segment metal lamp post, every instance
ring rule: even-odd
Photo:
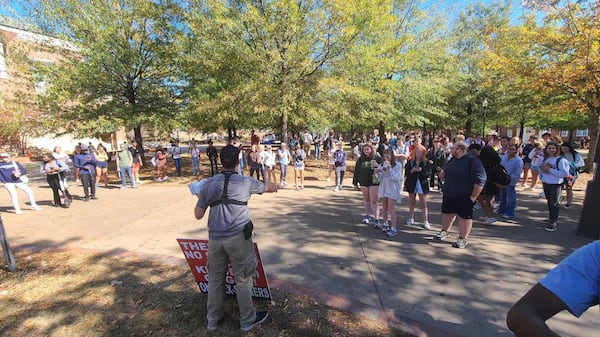
[[[482,134],[481,132],[482,137],[486,137],[485,136],[486,118],[488,105],[489,104],[487,98],[484,98],[483,103],[482,101],[483,113],[483,119],[482,130]]]

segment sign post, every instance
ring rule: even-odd
[[[208,254],[208,240],[200,239],[177,239],[177,240],[198,285],[202,293],[208,293],[208,272],[207,268]],[[272,300],[271,292],[259,252],[257,244],[253,243],[257,260],[257,268],[254,274],[254,280],[252,294],[253,298]],[[227,295],[236,295],[235,288],[235,277],[229,264],[226,276],[225,283]]]
[[[2,218],[0,215],[0,244],[2,245],[2,249],[4,254],[5,262],[6,260],[8,270],[12,272],[16,271],[16,263],[6,235]]]

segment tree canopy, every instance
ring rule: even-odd
[[[382,120],[391,131],[400,128],[450,129],[478,133],[495,125],[591,129],[593,139],[597,138],[599,116],[598,3],[591,0],[569,1],[527,1],[527,11],[519,23],[511,19],[512,1],[470,4],[454,19],[433,7],[423,8],[418,0],[276,0],[266,1],[244,0],[129,0],[93,2],[70,0],[28,1],[33,22],[48,34],[60,37],[76,45],[79,51],[67,55],[59,65],[45,69],[50,85],[46,94],[38,98],[39,113],[50,117],[53,124],[45,127],[81,135],[93,135],[109,133],[121,127],[134,130],[138,143],[142,141],[141,128],[163,135],[176,128],[212,131],[226,127],[271,129],[286,137],[289,131],[336,129],[374,129]],[[487,110],[481,106],[485,98],[490,103]]]

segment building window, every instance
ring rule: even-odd
[[[5,52],[3,43],[0,40],[0,78],[8,78],[8,73],[6,63]]]
[[[31,65],[32,77],[34,82],[35,92],[42,95],[46,93],[48,85],[49,85],[48,80],[48,76],[46,75],[48,67],[52,66],[53,62],[49,60],[41,59],[32,59],[32,67]]]
[[[561,130],[560,136],[563,137],[568,137],[569,135],[569,130]]]
[[[576,137],[587,137],[588,135],[589,130],[587,129],[577,129],[576,132]]]
[[[506,136],[510,138],[514,137],[513,136],[513,129],[507,129],[506,132]]]

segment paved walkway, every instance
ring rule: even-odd
[[[254,197],[250,204],[255,225],[255,240],[259,245],[265,268],[273,288],[310,295],[322,303],[378,319],[419,336],[513,336],[506,328],[504,320],[508,308],[554,265],[578,247],[590,241],[575,235],[584,192],[576,192],[575,206],[562,211],[558,231],[551,233],[544,231],[540,221],[546,217],[545,201],[536,197],[535,193],[519,191],[518,214],[515,222],[501,222],[494,226],[475,224],[468,249],[461,250],[450,247],[452,242],[433,241],[433,236],[439,228],[441,193],[430,193],[430,219],[436,231],[425,231],[416,226],[401,226],[399,236],[388,238],[368,225],[361,224],[362,206],[360,192],[348,190],[334,192],[324,181],[308,180],[304,191],[295,191],[289,188],[276,193]],[[140,253],[187,267],[175,238],[207,238],[206,220],[196,221],[193,217],[194,197],[190,195],[182,178],[181,183],[167,184],[148,183],[135,190],[99,189],[98,200],[85,203],[76,200],[69,210],[50,208],[51,191],[43,184],[33,187],[45,210],[38,212],[25,210],[24,215],[15,215],[6,207],[10,204],[6,192],[0,193],[1,212],[11,244],[14,250],[56,248],[107,250],[117,254],[128,252]],[[590,310],[582,319],[576,319],[564,312],[551,321],[551,326],[564,336],[596,336],[598,327],[596,310]],[[406,221],[406,199],[398,208],[399,223]],[[81,194],[81,187],[73,186],[72,193]],[[420,211],[415,219],[420,222]]]

